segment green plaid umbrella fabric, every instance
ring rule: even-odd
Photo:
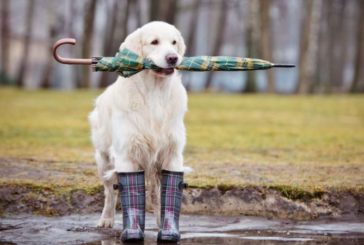
[[[294,65],[278,65],[264,60],[258,59],[237,57],[221,56],[196,56],[192,57],[184,57],[181,63],[177,66],[175,68],[179,70],[192,71],[240,71],[255,70],[268,69],[274,67],[294,67]],[[151,60],[142,57],[132,51],[127,49],[122,49],[113,57],[102,57],[96,58],[93,67],[95,71],[100,71],[117,72],[124,77],[129,77],[139,72],[144,69],[158,69],[159,67],[154,64]]]

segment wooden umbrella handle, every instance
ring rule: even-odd
[[[69,44],[74,45],[76,44],[76,39],[70,38],[65,38],[58,40],[53,46],[53,55],[55,59],[59,62],[63,64],[69,64],[74,65],[72,64],[86,65],[90,65],[94,63],[95,63],[92,58],[83,59],[75,58],[65,58],[58,55],[57,50],[59,47],[65,44]]]

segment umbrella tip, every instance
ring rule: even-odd
[[[293,64],[273,64],[272,67],[276,67],[287,68],[292,68],[297,66]]]

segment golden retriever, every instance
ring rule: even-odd
[[[148,23],[130,34],[120,46],[120,50],[126,48],[140,55],[153,61],[160,69],[156,70],[145,70],[127,78],[119,76],[115,83],[109,86],[96,100],[94,109],[89,116],[92,134],[92,140],[95,150],[95,157],[99,175],[103,181],[105,197],[104,207],[98,225],[100,227],[112,227],[114,223],[115,207],[118,199],[112,185],[117,182],[115,172],[131,172],[139,170],[146,170],[147,182],[151,183],[155,210],[159,219],[159,206],[160,170],[183,171],[183,151],[185,144],[185,128],[183,119],[187,109],[187,95],[180,76],[174,67],[181,62],[185,51],[185,44],[180,32],[174,26],[163,22],[157,21]]]

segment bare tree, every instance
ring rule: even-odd
[[[299,71],[299,75],[298,79],[296,92],[304,93],[308,93],[312,92],[313,86],[312,86],[314,78],[317,58],[317,54],[319,26],[320,14],[322,5],[322,1],[309,0],[305,3],[307,3],[307,10],[308,12],[304,21],[301,37],[300,50]]]
[[[191,16],[189,24],[189,30],[186,43],[187,51],[186,49],[186,54],[187,56],[191,56],[195,54],[196,42],[196,33],[198,28],[197,28],[199,13],[201,5],[201,0],[196,0],[190,5],[191,7]],[[191,76],[188,77],[190,78],[186,80],[185,85],[186,90],[189,91],[191,90]]]
[[[1,69],[0,73],[3,75],[8,76],[9,72],[10,56],[9,57],[10,47],[10,34],[9,15],[10,11],[9,10],[9,0],[2,0],[1,3]]]
[[[104,54],[114,56],[119,49],[120,45],[128,34],[128,24],[130,13],[132,8],[133,0],[127,0],[122,2],[115,0],[113,6],[111,18],[112,20],[109,29],[108,33],[106,33],[104,41]],[[99,86],[101,87],[105,87],[112,83],[116,78],[118,74],[104,72],[101,76]],[[106,23],[107,25],[110,23]]]
[[[328,86],[329,76],[329,69],[330,63],[326,61],[330,52],[328,42],[329,37],[328,32],[329,34],[328,11],[328,7],[329,1],[322,1],[322,9],[320,21],[319,23],[320,29],[318,37],[318,44],[317,59],[316,64],[320,64],[320,69],[316,69],[316,73],[315,76],[317,80],[313,85],[312,91],[316,92],[324,92],[328,90],[329,84]],[[299,87],[297,85],[297,93]]]
[[[364,1],[358,0],[359,9],[358,28],[356,38],[356,45],[357,45],[356,49],[355,64],[354,77],[352,82],[351,91],[351,92],[355,92],[364,91]]]
[[[85,9],[84,21],[83,42],[82,49],[81,54],[82,52],[82,57],[91,57],[92,39],[93,30],[95,17],[96,10],[97,0],[91,0],[86,4]],[[90,86],[90,70],[88,66],[84,66],[80,69],[82,69],[82,77],[81,81],[79,81],[78,87],[82,88],[86,88]]]
[[[55,10],[54,1],[50,1],[46,3],[48,4],[47,5],[48,38],[49,47],[48,48],[49,52],[46,60],[45,66],[41,80],[40,86],[45,89],[47,89],[51,87],[50,81],[53,65],[53,58],[52,54],[53,50],[53,44],[57,35],[63,28],[64,20],[60,18]]]
[[[328,34],[327,42],[329,51],[328,54],[327,59],[330,60],[330,66],[327,67],[329,76],[328,81],[326,88],[326,92],[331,92],[336,91],[342,87],[343,81],[343,70],[344,54],[345,50],[344,48],[345,44],[344,43],[347,35],[344,33],[345,29],[345,13],[346,1],[338,0],[328,1],[328,4],[326,5],[328,13],[327,19],[328,23],[327,36]]]
[[[260,24],[261,30],[260,37],[261,43],[262,59],[265,59],[271,61],[273,60],[272,41],[271,24],[270,11],[271,5],[271,1],[261,0],[260,0],[259,4],[260,10]],[[271,93],[275,92],[275,87],[274,74],[273,70],[268,70],[267,73],[267,92]]]
[[[165,3],[165,7],[164,16],[163,20],[171,24],[175,24],[177,16],[178,10],[178,5],[179,1],[177,0],[170,0],[168,1],[162,1]]]
[[[31,42],[33,16],[34,14],[35,0],[29,0],[28,3],[26,14],[25,23],[25,31],[26,29],[23,45],[23,56],[20,62],[16,84],[19,88],[24,86],[24,80],[27,69],[27,61],[29,57],[30,48]]]
[[[337,19],[334,30],[335,30],[336,34],[334,38],[334,50],[332,50],[333,56],[334,57],[332,65],[332,70],[331,72],[332,76],[330,80],[338,91],[342,90],[344,81],[344,74],[345,64],[347,63],[348,45],[347,41],[350,33],[347,33],[347,20],[349,16],[347,16],[347,1],[338,1],[338,6],[339,10],[338,10],[336,15]]]
[[[175,24],[176,18],[178,12],[178,8],[179,0],[150,0],[150,21],[158,20],[165,21],[171,24]]]
[[[125,13],[121,16],[123,17],[121,21],[122,25],[123,23],[122,34],[122,41],[124,40],[128,33],[128,22],[130,14],[131,5],[131,1],[133,0],[127,0],[125,1],[126,6],[124,8]],[[120,42],[120,40],[115,40],[117,41],[116,45],[119,46]]]
[[[195,0],[193,3],[191,13],[192,16],[191,16],[189,24],[189,32],[187,42],[187,50],[186,54],[191,56],[192,55],[194,54],[195,50],[196,34],[197,28],[197,24],[199,13],[201,2],[201,0]]]
[[[109,6],[107,6],[107,14],[109,21],[106,22],[105,32],[104,36],[103,53],[106,56],[110,56],[115,54],[115,50],[112,50],[113,46],[112,43],[114,40],[114,36],[118,18],[118,14],[120,10],[120,2],[117,0],[113,0],[112,4]]]
[[[212,49],[212,55],[219,55],[221,51],[223,45],[224,37],[224,30],[226,25],[227,19],[228,4],[227,1],[220,1],[220,7],[219,5],[220,12],[218,21],[216,29],[216,35],[214,45]],[[205,84],[205,89],[209,91],[212,87],[212,82],[214,73],[212,72],[208,72]]]
[[[59,28],[63,27],[65,29],[58,31],[65,33],[61,36],[71,37],[72,38],[76,38],[75,26],[74,24],[78,19],[80,9],[81,10],[76,1],[72,0],[65,0],[65,14],[62,18],[64,25],[60,24]],[[79,69],[79,67],[72,66],[68,66],[66,70],[68,74],[64,74],[66,78],[67,76],[72,79],[72,84],[75,87],[79,86],[80,82],[82,78],[82,70]],[[72,57],[76,53],[81,55],[81,45],[77,45],[73,47],[69,45],[65,45],[63,48],[64,55],[67,57]]]
[[[118,0],[114,0],[111,6],[107,6],[108,15],[110,21],[106,22],[106,25],[104,37],[103,51],[103,55],[107,56],[111,56],[115,55],[116,50],[113,50],[114,46],[113,43],[116,30],[116,28],[118,17],[120,3]],[[110,73],[106,72],[105,72],[103,73],[102,73],[100,78],[99,87],[103,88],[109,85],[110,81]]]
[[[160,16],[160,5],[161,1],[159,0],[150,0],[149,3],[149,17],[150,21],[159,20]]]
[[[259,22],[258,18],[259,14],[258,7],[259,9],[259,4],[258,0],[252,0],[248,2],[248,10],[246,18],[246,23],[245,42],[247,53],[247,57],[257,57],[258,48],[257,46],[259,38],[258,27]],[[250,70],[247,74],[246,85],[242,91],[243,92],[256,92],[256,85],[255,72]]]
[[[139,0],[135,0],[137,1],[132,1],[133,4],[136,17],[137,25],[139,28],[142,24],[142,16],[141,5],[141,1]]]

